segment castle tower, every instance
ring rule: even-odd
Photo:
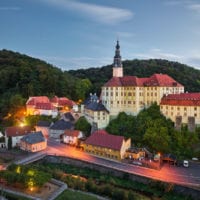
[[[113,77],[123,77],[123,69],[121,60],[120,51],[119,41],[117,39],[117,43],[115,53],[113,65]]]

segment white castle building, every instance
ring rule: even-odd
[[[139,78],[135,76],[123,76],[123,68],[121,60],[120,52],[120,48],[119,41],[117,42],[114,59],[113,68],[113,77],[106,83],[102,87],[101,96],[100,98],[101,102],[109,112],[110,118],[116,117],[120,112],[125,112],[128,114],[136,115],[144,108],[149,106],[155,102],[159,105],[161,101],[161,99],[164,95],[173,94],[177,94],[184,93],[184,86],[182,85],[166,74],[154,74],[150,77],[144,78]]]

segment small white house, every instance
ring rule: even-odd
[[[83,133],[81,131],[77,130],[66,130],[63,135],[63,139],[62,137],[64,143],[74,145],[76,146],[78,143],[78,139],[82,138],[83,137]]]
[[[17,127],[19,126],[13,126],[11,127],[7,127],[5,130],[5,144],[7,149],[8,147],[8,141],[10,136],[11,139],[12,147],[15,147],[20,145],[20,142],[21,138],[31,132],[31,127],[29,126]]]

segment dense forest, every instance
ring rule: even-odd
[[[199,92],[200,90],[200,71],[186,65],[171,61],[158,59],[140,60],[134,59],[136,60],[129,60],[123,61],[124,75],[132,75],[140,77],[148,77],[155,73],[160,73],[167,74],[185,86],[185,91],[192,92]],[[99,95],[101,86],[111,78],[112,74],[112,65],[108,65],[100,68],[92,68],[86,69],[72,70],[68,71],[70,74],[76,77],[81,78],[87,78],[92,82],[93,86],[93,91],[98,93]]]
[[[84,99],[86,95],[90,92],[92,86],[90,81],[87,79],[76,78],[71,75],[67,72],[63,72],[62,70],[47,63],[43,61],[24,55],[10,51],[2,50],[0,53],[0,119],[6,116],[8,112],[13,114],[20,107],[24,105],[29,96],[45,95],[49,97],[56,95],[61,97],[65,96],[74,100]]]

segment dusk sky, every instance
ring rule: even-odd
[[[39,58],[64,70],[93,67],[99,67],[112,64],[117,37],[120,41],[122,60],[133,59],[141,59],[158,58],[167,59],[171,61],[177,61],[200,69],[200,0],[0,0],[0,49],[5,49],[19,52],[34,57]]]

